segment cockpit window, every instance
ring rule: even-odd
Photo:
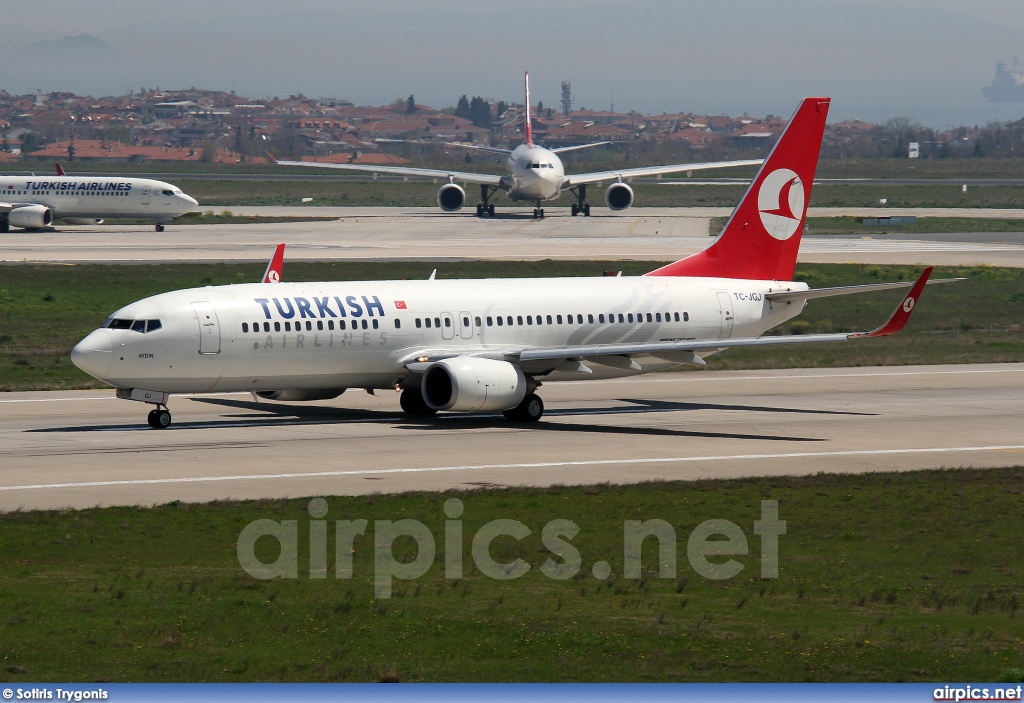
[[[104,327],[110,329],[115,329],[130,330],[141,333],[152,332],[162,328],[161,320],[131,320],[111,318],[105,323]]]
[[[170,196],[174,194],[172,190],[163,190],[162,193],[163,195]]]

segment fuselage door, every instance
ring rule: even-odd
[[[150,192],[148,188],[142,188],[141,191],[141,204],[146,205],[150,205]]]
[[[454,319],[452,314],[447,312],[441,313],[442,331],[442,338],[450,340],[454,338],[455,334]]]
[[[212,303],[206,301],[199,301],[191,303],[196,313],[199,327],[199,354],[216,354],[220,352],[221,342],[218,319]]]
[[[718,291],[717,295],[720,307],[721,319],[720,338],[728,338],[732,334],[735,315],[734,305],[728,292]]]
[[[463,339],[471,339],[474,331],[473,324],[473,320],[471,315],[467,310],[459,313],[460,335]]]

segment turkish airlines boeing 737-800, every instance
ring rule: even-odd
[[[120,309],[72,350],[72,361],[86,372],[117,387],[118,397],[152,403],[149,423],[156,428],[169,426],[168,394],[249,391],[263,398],[285,401],[330,399],[351,388],[400,390],[403,411],[417,416],[440,411],[503,411],[508,418],[523,421],[538,420],[544,411],[536,389],[547,380],[580,380],[630,376],[685,364],[704,365],[703,357],[731,347],[832,342],[892,334],[904,326],[932,270],[927,268],[889,320],[873,332],[759,337],[799,313],[808,299],[910,286],[907,282],[814,290],[792,279],[829,102],[825,97],[804,100],[717,239],[705,250],[639,277],[342,282],[247,284],[181,290],[149,297]]]
[[[62,175],[45,177],[37,176],[0,176],[0,232],[8,232],[11,227],[34,229],[50,226],[54,219],[60,218],[75,224],[99,224],[105,219],[125,218],[155,220],[157,231],[163,231],[164,224],[198,207],[198,202],[170,183],[149,179],[97,176],[68,176]]]
[[[557,199],[563,191],[570,190],[578,201],[572,205],[572,215],[590,215],[590,205],[586,201],[588,184],[611,182],[605,193],[606,204],[613,211],[628,209],[633,203],[634,193],[627,181],[633,178],[694,170],[704,170],[738,166],[759,165],[763,160],[749,160],[680,164],[633,168],[578,174],[566,174],[559,153],[602,145],[608,142],[594,143],[551,149],[533,144],[530,110],[529,77],[527,72],[525,84],[525,142],[513,150],[482,146],[458,145],[467,148],[506,155],[508,174],[504,176],[488,174],[410,167],[283,161],[275,161],[280,165],[314,167],[363,171],[443,179],[448,182],[438,190],[437,199],[439,207],[446,212],[460,211],[466,202],[466,192],[457,182],[480,184],[481,200],[476,209],[476,215],[494,215],[494,205],[488,201],[497,190],[504,190],[509,200],[535,203],[534,217],[543,217],[542,201]]]

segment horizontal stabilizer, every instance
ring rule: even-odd
[[[892,283],[871,284],[815,289],[800,291],[786,291],[767,293],[764,298],[772,302],[790,302],[820,298],[904,288],[912,287],[915,282],[894,282]],[[962,278],[937,279],[927,281],[927,285],[967,280]]]

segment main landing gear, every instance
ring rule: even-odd
[[[542,399],[537,395],[532,393],[527,395],[517,407],[504,411],[503,413],[506,419],[515,422],[536,422],[542,417],[544,410],[544,405]]]
[[[572,216],[582,215],[585,216],[590,216],[590,205],[585,202],[586,198],[586,184],[582,184],[569,189],[576,195],[577,202],[571,206],[571,212]]]
[[[544,214],[544,210],[541,208],[535,208],[533,211],[533,217],[536,219],[543,219],[545,215]]]
[[[495,192],[496,188],[484,184],[480,184],[481,198],[481,202],[476,207],[476,213],[478,217],[486,215],[493,217],[495,213],[495,209],[494,205],[489,203],[489,197]]]
[[[147,420],[149,425],[154,429],[165,429],[170,426],[172,420],[170,412],[166,407],[159,406],[149,412]]]
[[[417,387],[403,390],[400,397],[400,404],[403,411],[406,415],[423,417],[434,415],[437,411],[429,407],[424,400],[420,389]]]

